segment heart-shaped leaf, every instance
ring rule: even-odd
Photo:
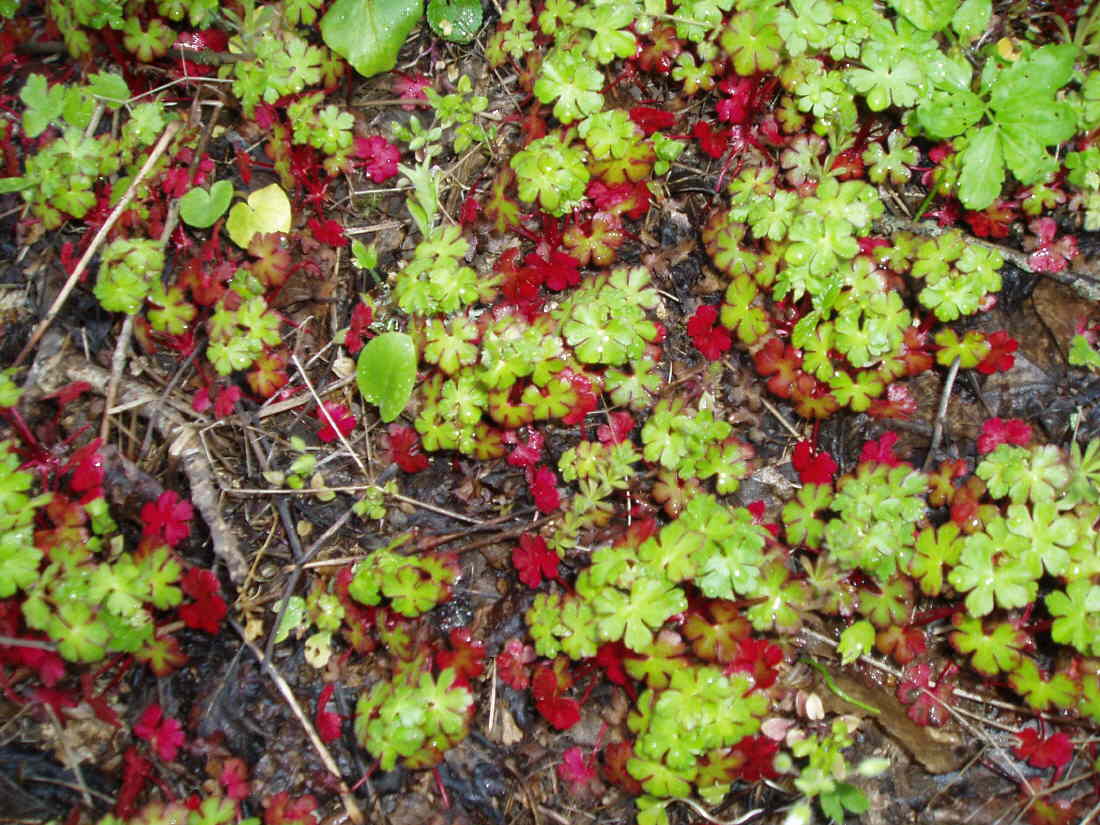
[[[439,36],[446,40],[461,44],[471,43],[481,26],[483,19],[483,10],[480,0],[429,0],[427,7],[427,16],[430,27]]]
[[[229,180],[220,180],[211,185],[210,190],[200,187],[194,187],[180,198],[180,216],[188,225],[198,228],[209,228],[226,212],[233,197],[233,187]]]
[[[326,45],[350,63],[362,76],[369,77],[393,69],[400,49],[408,35],[421,18],[423,11],[423,0],[335,0],[321,22],[321,34]]]
[[[358,359],[356,373],[357,383],[361,393],[368,402],[377,405],[382,422],[389,423],[398,417],[410,399],[417,375],[417,358],[416,349],[410,336],[400,332],[387,332],[373,339],[363,348]]]
[[[226,224],[226,229],[231,239],[240,247],[247,248],[253,236],[258,233],[289,232],[291,228],[291,204],[285,192],[276,182],[249,195],[247,203],[237,203],[230,211]]]

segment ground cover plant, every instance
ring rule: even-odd
[[[1100,226],[1100,7],[1090,3],[994,4],[988,0],[631,0],[624,2],[420,0],[85,0],[1,3],[0,210],[8,259],[0,343],[0,681],[8,739],[0,751],[18,820],[78,823],[561,822],[708,822],[1088,821],[1100,811],[1095,734],[1100,721],[1100,467],[1096,231]]]

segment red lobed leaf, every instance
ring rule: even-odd
[[[673,113],[657,108],[645,106],[634,106],[629,111],[629,118],[644,131],[647,137],[654,132],[671,128],[675,123],[676,118]]]
[[[859,459],[860,463],[867,461],[880,463],[891,467],[898,466],[902,461],[893,453],[893,448],[898,439],[897,432],[889,431],[882,435],[879,439],[866,442],[861,451]]]
[[[141,510],[142,535],[164,540],[163,542],[173,548],[190,535],[190,521],[193,515],[193,508],[190,502],[183,500],[173,491],[169,490],[162,493],[155,502],[146,502]]]
[[[248,775],[248,767],[241,758],[232,757],[225,760],[218,778],[219,783],[225,788],[227,796],[236,801],[240,801],[248,797],[251,791]]]
[[[686,325],[686,330],[695,346],[707,360],[714,361],[719,359],[732,345],[732,341],[728,331],[725,327],[717,324],[718,316],[718,309],[711,305],[700,305]]]
[[[721,130],[715,131],[708,122],[699,120],[692,129],[692,136],[698,141],[700,150],[712,158],[721,158],[725,152],[731,136],[731,132],[727,130]]]
[[[505,683],[516,690],[525,690],[530,684],[530,670],[529,665],[535,660],[536,655],[532,646],[524,644],[520,638],[511,638],[505,644],[502,650],[496,657],[496,672]]]
[[[810,441],[800,441],[795,447],[792,454],[792,464],[797,472],[803,484],[831,484],[838,467],[831,455],[823,451],[818,452]]]
[[[1046,738],[1042,738],[1034,728],[1025,728],[1017,734],[1020,744],[1014,748],[1013,752],[1018,758],[1026,760],[1031,766],[1039,769],[1066,766],[1073,754],[1073,744],[1066,733],[1059,731]]]
[[[470,680],[481,675],[484,670],[485,648],[484,643],[473,639],[470,629],[465,626],[451,629],[449,636],[450,649],[436,652],[434,659],[437,669],[453,668],[456,675],[455,684],[468,687]]]
[[[527,479],[529,488],[536,507],[542,513],[546,514],[555,511],[560,505],[560,495],[556,486],[557,477],[551,469],[545,466],[527,468]]]
[[[310,218],[307,222],[307,226],[313,238],[320,243],[335,247],[345,247],[350,243],[345,233],[344,228],[338,221],[332,219],[320,220],[315,218]]]
[[[356,137],[354,143],[355,149],[354,153],[355,157],[362,161],[362,168],[374,183],[379,184],[397,175],[400,156],[400,150],[394,145],[381,136]]]
[[[315,718],[315,726],[322,741],[327,743],[338,739],[341,735],[341,731],[343,718],[339,714],[325,709],[334,692],[335,684],[329,683],[323,687],[318,697]]]
[[[871,417],[881,419],[891,419],[907,420],[916,412],[917,404],[915,399],[906,384],[895,382],[887,386],[884,398],[873,399],[867,413]]]
[[[240,388],[235,385],[231,385],[219,391],[214,403],[214,409],[217,419],[226,418],[234,414],[236,403],[241,399],[242,395]]]
[[[586,754],[579,746],[573,746],[565,751],[561,762],[557,766],[556,770],[558,775],[566,784],[570,793],[580,795],[589,790],[591,785],[598,777],[596,769],[595,754]]]
[[[416,430],[410,426],[394,423],[389,425],[386,437],[386,441],[391,460],[395,462],[405,472],[414,473],[426,469],[429,465],[429,459],[421,450],[421,444],[420,437]]]
[[[1007,332],[1002,330],[993,333],[986,336],[986,340],[990,345],[990,351],[977,367],[978,371],[985,375],[990,375],[996,372],[1004,372],[1012,368],[1014,364],[1014,353],[1018,347],[1017,341],[1009,336]]]
[[[544,444],[544,436],[540,431],[534,428],[525,428],[527,435],[527,443],[519,442],[516,431],[512,430],[506,432],[503,437],[505,443],[517,445],[506,459],[509,464],[516,467],[527,468],[535,467],[542,459]]]
[[[519,546],[513,549],[511,556],[513,565],[518,572],[520,581],[532,589],[540,587],[544,576],[548,579],[557,579],[559,575],[558,567],[559,559],[556,553],[548,549],[545,541],[542,536],[525,533],[519,538]]]
[[[317,825],[316,811],[317,807],[317,800],[311,794],[293,800],[287,791],[282,791],[264,801],[264,812],[263,819],[264,825]]]
[[[314,415],[324,424],[317,433],[318,438],[324,443],[330,443],[338,439],[338,434],[346,437],[355,429],[357,422],[353,414],[345,405],[333,402],[323,402],[323,412],[321,408],[314,409]]]
[[[373,321],[373,308],[362,299],[352,311],[348,330],[345,334],[344,345],[350,354],[355,354],[359,352],[364,344],[364,339],[368,336],[369,327]]]
[[[633,418],[627,411],[618,411],[609,414],[609,424],[600,425],[597,429],[597,437],[602,444],[618,444],[624,442],[636,424]]]
[[[1002,443],[1006,443],[1019,446],[1026,446],[1032,438],[1032,431],[1030,426],[1024,421],[1020,419],[1003,419],[995,417],[984,421],[977,445],[979,454],[985,454],[992,451]]]

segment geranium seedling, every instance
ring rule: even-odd
[[[159,704],[154,703],[148,706],[132,729],[135,735],[150,742],[160,759],[166,762],[174,761],[179,748],[184,743],[185,739],[182,729],[178,720],[165,716]]]
[[[545,541],[541,536],[524,533],[519,540],[519,546],[512,550],[512,562],[518,573],[520,581],[532,589],[539,588],[544,577],[548,579],[555,579],[559,578],[558,565],[558,555],[548,549]]]
[[[142,507],[141,515],[143,526],[143,536],[150,536],[160,540],[172,548],[190,535],[190,521],[193,515],[193,508],[190,502],[184,501],[173,491],[164,491],[155,502],[148,502]]]

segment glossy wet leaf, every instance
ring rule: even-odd
[[[408,402],[415,383],[417,367],[416,349],[411,338],[405,333],[389,332],[372,339],[363,349],[358,359],[356,375],[358,387],[367,401],[378,406],[383,422],[389,423],[398,417]]]
[[[251,193],[246,203],[237,203],[230,211],[226,224],[226,229],[231,239],[239,246],[246,249],[255,234],[265,234],[275,232],[289,232],[291,228],[291,204],[285,192],[276,182],[268,186]]]
[[[400,49],[406,38],[421,18],[424,5],[418,0],[335,0],[321,21],[321,33],[326,45],[350,63],[360,75],[368,77],[393,69]]]
[[[194,187],[180,198],[180,216],[188,225],[198,228],[209,228],[226,212],[233,197],[233,186],[229,180],[221,180],[212,184],[210,188]]]
[[[429,0],[427,7],[427,17],[430,26],[435,33],[446,40],[461,44],[469,43],[474,39],[483,22],[483,10],[480,0]]]

